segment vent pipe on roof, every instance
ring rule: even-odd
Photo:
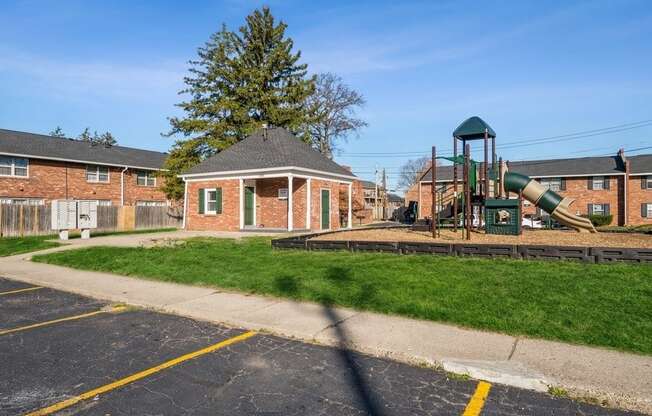
[[[268,136],[267,134],[268,132],[268,124],[267,122],[263,122],[262,124],[262,128],[263,138],[266,140]]]

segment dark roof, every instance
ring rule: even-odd
[[[639,155],[626,157],[630,162],[630,173],[633,174],[652,173],[652,154],[647,154],[643,155]]]
[[[88,143],[72,139],[60,138],[44,135],[0,129],[0,154],[22,155],[37,158],[73,161],[83,163],[87,162],[101,164],[134,167],[152,169],[161,169],[167,156],[165,153],[119,146],[105,147],[101,145],[92,146]]]
[[[532,177],[545,176],[595,175],[606,174],[620,174],[624,172],[624,168],[618,156],[607,156],[605,157],[592,157],[565,159],[542,160],[532,161],[523,161],[509,162],[508,166],[510,170]]]
[[[496,134],[492,128],[483,120],[477,116],[473,116],[464,121],[457,127],[453,133],[453,136],[461,139],[470,140],[474,140],[484,138],[485,128],[488,133],[488,137],[496,137]]]
[[[374,188],[375,190],[376,184],[376,183],[371,181],[363,180],[359,181],[361,182],[363,188],[368,189]]]
[[[260,129],[250,136],[223,151],[208,158],[183,174],[217,173],[233,171],[285,167],[295,167],[316,170],[332,174],[350,177],[354,177],[353,173],[315,150],[288,131],[282,128],[273,127],[266,129],[266,139],[263,135],[264,130]]]
[[[618,156],[606,156],[604,157],[592,157],[559,159],[528,161],[520,161],[508,162],[508,166],[509,170],[532,177],[555,176],[580,176],[620,174],[624,173],[624,168]],[[637,173],[652,172],[652,155],[641,155],[629,157],[632,162],[632,173]],[[452,181],[453,177],[453,168],[451,164],[444,166],[438,166],[436,171],[437,181]],[[431,172],[429,168],[425,174],[421,176],[421,181],[429,181],[431,177]],[[458,178],[462,178],[462,167],[459,165],[458,174]],[[637,171],[633,171],[636,164]]]
[[[403,198],[396,194],[390,193],[388,193],[387,198],[389,202],[403,202],[404,200]]]

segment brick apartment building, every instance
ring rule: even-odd
[[[105,147],[75,140],[22,132],[0,129],[0,203],[11,204],[44,205],[56,199],[94,200],[103,205],[167,206],[169,204],[160,188],[163,179],[156,176],[161,169],[167,155],[163,153],[119,146]]]
[[[349,228],[353,224],[353,188],[357,178],[348,170],[319,153],[284,129],[280,128],[263,128],[225,150],[205,160],[182,175],[185,185],[184,228],[194,230],[212,230],[233,231],[253,229],[278,230],[336,230],[343,224]]]
[[[621,149],[616,156],[508,162],[509,170],[529,176],[563,196],[575,199],[572,209],[576,215],[599,214],[613,214],[612,225],[633,225],[652,224],[652,155],[639,155],[627,157]],[[420,176],[419,180],[406,194],[406,202],[415,201],[419,202],[419,218],[431,217],[431,173],[429,169]],[[447,201],[452,200],[453,188],[452,184],[453,174],[453,166],[438,166],[436,172],[437,184],[444,193],[444,206],[439,207],[442,212],[451,213]],[[541,211],[524,200],[524,214],[541,215]],[[458,172],[461,181],[461,167]],[[458,192],[463,192],[460,184]]]

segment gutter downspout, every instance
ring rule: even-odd
[[[128,169],[128,167],[124,167],[124,168],[121,172],[121,206],[124,206],[124,174]]]
[[[187,198],[188,188],[188,183],[183,177],[182,179],[184,182],[184,204],[182,220],[182,229],[186,230],[186,214],[188,202],[188,196]]]

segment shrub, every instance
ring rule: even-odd
[[[589,215],[589,218],[593,225],[597,227],[610,225],[613,219],[613,215],[609,214],[611,215]]]

